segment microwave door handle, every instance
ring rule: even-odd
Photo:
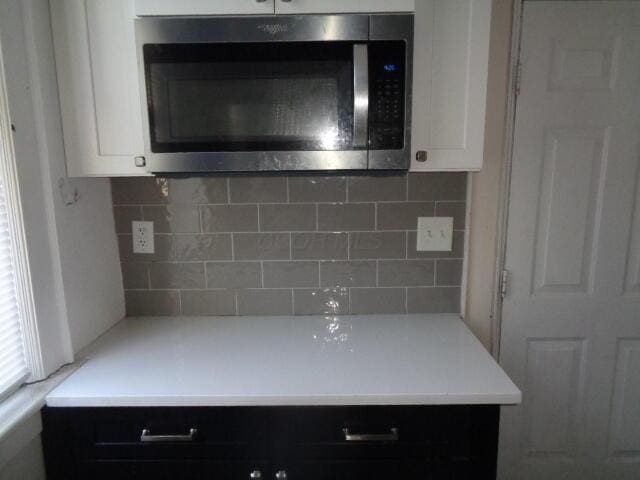
[[[354,67],[353,72],[354,101],[353,116],[353,147],[367,147],[368,141],[368,123],[369,101],[369,79],[368,56],[368,46],[365,44],[354,44],[353,49],[353,63]]]

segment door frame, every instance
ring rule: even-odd
[[[494,292],[492,301],[493,321],[491,325],[492,343],[491,347],[493,355],[496,359],[500,360],[500,350],[503,300],[502,296],[503,288],[508,292],[508,273],[502,274],[505,272],[509,208],[510,189],[514,147],[516,112],[519,83],[521,44],[524,0],[513,0],[512,30],[510,48],[509,74],[507,96],[507,102],[504,143],[503,148],[504,155],[500,183],[500,189],[498,209],[496,264],[494,282]]]

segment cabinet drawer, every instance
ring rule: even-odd
[[[278,453],[284,456],[311,461],[342,460],[346,461],[383,460],[396,460],[436,465],[448,463],[454,463],[463,467],[470,462],[476,463],[485,458],[496,458],[491,449],[497,439],[498,406],[419,406],[415,407],[395,406],[360,407],[342,407],[290,408],[278,414],[282,416],[278,424],[287,426],[281,435],[287,450]]]
[[[294,416],[293,431],[294,441],[304,443],[310,442],[317,443],[369,443],[384,442],[387,437],[394,436],[391,430],[397,431],[397,441],[402,442],[421,441],[446,437],[454,433],[452,429],[468,428],[469,409],[456,410],[455,407],[400,407],[321,407],[312,409],[306,408],[300,409]],[[345,439],[345,432],[353,433],[354,438],[350,440]],[[371,435],[370,440],[355,435]]]
[[[73,436],[76,442],[78,455],[85,459],[239,459],[267,456],[268,435],[267,416],[254,409],[222,408],[211,409],[201,408],[91,408],[87,409],[74,409],[74,414],[69,419],[69,425],[73,425]]]

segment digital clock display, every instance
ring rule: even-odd
[[[385,71],[390,72],[395,72],[399,69],[398,68],[396,64],[385,64],[384,67],[383,67]]]

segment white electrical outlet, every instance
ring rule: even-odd
[[[154,247],[154,231],[153,222],[149,221],[132,221],[133,253],[149,254],[153,254],[155,250]]]
[[[417,246],[417,251],[452,251],[453,222],[453,217],[418,217]]]

